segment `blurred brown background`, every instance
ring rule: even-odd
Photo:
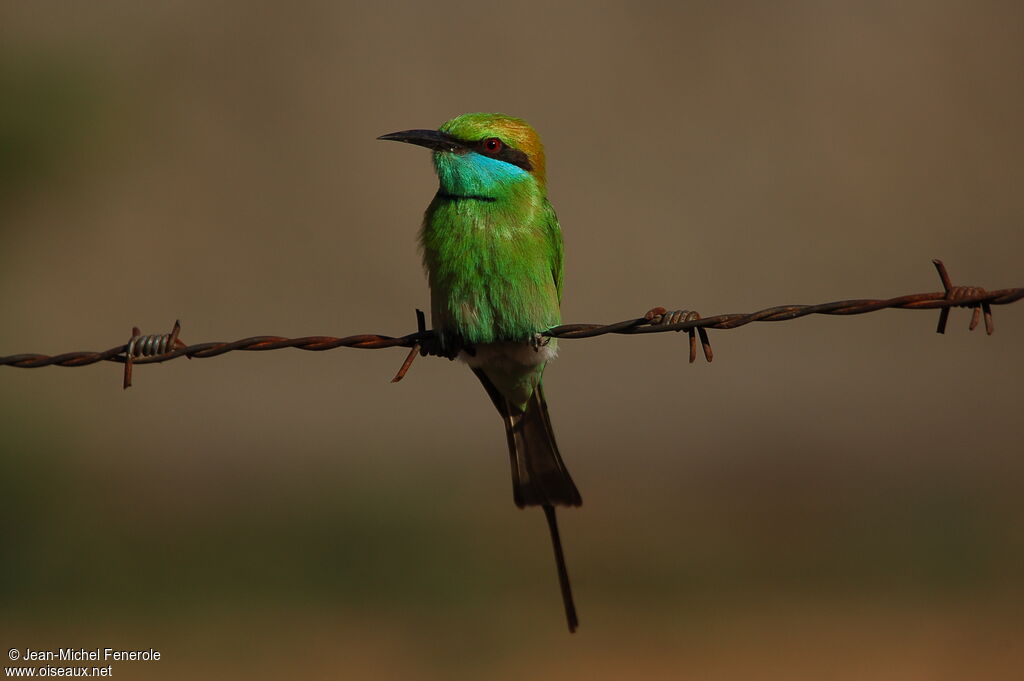
[[[937,312],[885,311],[858,318],[818,317],[712,334],[717,361],[686,366],[683,335],[566,341],[546,380],[559,443],[587,503],[561,520],[583,625],[575,637],[566,633],[542,514],[513,508],[501,424],[469,370],[438,359],[419,360],[403,384],[388,383],[405,351],[245,354],[138,368],[133,389],[121,392],[119,365],[0,371],[0,477],[3,481],[0,642],[7,647],[159,648],[162,662],[116,664],[118,678],[642,679],[1016,679],[1024,662],[1024,511],[1020,425],[1024,307],[996,308],[997,334],[967,333],[968,311],[953,311],[946,336],[934,334]],[[374,141],[382,132],[439,125],[462,111],[503,111],[527,118],[547,142],[551,195],[566,234],[566,322],[619,321],[659,304],[725,314],[776,305],[939,290],[929,258],[944,257],[956,282],[998,288],[1024,284],[1024,8],[1011,2],[403,3],[3,2],[0,15],[0,354],[102,349],[125,341],[133,324],[160,333],[180,316],[188,343],[275,334],[407,333],[429,298],[413,238],[436,184],[426,151]]]

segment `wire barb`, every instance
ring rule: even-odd
[[[160,334],[142,335],[139,327],[133,327],[129,343],[125,346],[124,359],[123,390],[132,386],[132,372],[134,360],[141,357],[156,357],[180,348],[188,347],[178,338],[181,327],[180,320],[176,320],[171,332],[167,334]]]
[[[665,307],[658,306],[645,313],[644,318],[650,324],[655,326],[665,324],[678,324],[702,319],[697,311],[681,310],[668,311]],[[705,360],[709,363],[713,361],[713,354],[706,328],[700,327],[692,327],[688,330],[689,346],[689,363],[694,364],[696,357],[696,342],[695,331],[699,334]],[[676,329],[677,333],[683,329]]]
[[[422,342],[416,341],[411,348],[407,356],[396,375],[392,378],[391,382],[396,383],[402,380],[411,367],[417,355],[421,354]],[[424,336],[427,332],[425,326],[425,317],[422,310],[418,309],[415,310],[417,321],[417,336]]]
[[[971,332],[978,326],[980,313],[984,312],[986,331],[987,335],[992,335],[994,331],[994,322],[991,309],[990,302],[982,300],[977,302],[959,302],[964,300],[987,296],[987,291],[980,287],[961,286],[957,287],[953,286],[943,261],[939,259],[932,259],[937,270],[945,290],[947,300],[957,307],[969,307],[973,309],[972,317],[968,328]],[[949,314],[949,307],[943,307],[940,311],[937,333],[944,334]]]

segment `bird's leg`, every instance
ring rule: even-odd
[[[700,320],[701,316],[696,311],[684,310],[674,310],[670,311],[663,307],[659,306],[646,311],[644,317],[651,326],[664,325],[670,325]],[[689,353],[689,362],[693,363],[696,358],[696,336],[699,335],[704,356],[707,362],[711,362],[713,358],[713,353],[707,332],[704,327],[691,327],[688,331],[690,352]]]

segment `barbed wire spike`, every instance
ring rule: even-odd
[[[133,327],[129,342],[125,347],[124,362],[123,387],[124,391],[132,385],[132,372],[134,359],[138,357],[153,357],[170,352],[176,349],[188,347],[178,336],[181,328],[180,320],[176,320],[170,334],[160,334],[142,335],[139,327]]]
[[[978,326],[980,313],[984,311],[985,325],[987,335],[992,335],[994,331],[994,322],[990,304],[986,301],[963,303],[957,302],[965,298],[987,295],[986,289],[979,287],[953,286],[946,268],[942,260],[934,258],[932,261],[938,272],[946,294],[946,299],[958,307],[969,307],[973,309],[971,320],[968,327],[971,332]],[[943,307],[940,311],[937,333],[944,334],[949,314],[949,307]]]
[[[396,375],[391,379],[391,383],[396,383],[402,380],[411,367],[417,355],[421,354],[422,343],[418,340],[412,346],[407,356]],[[417,321],[417,336],[425,336],[427,332],[425,322],[425,316],[422,310],[418,309],[415,310]]]
[[[702,319],[697,311],[683,310],[669,311],[661,305],[646,312],[643,318],[647,323],[655,326],[662,324],[676,324]],[[707,332],[704,327],[692,327],[688,330],[689,350],[689,363],[693,364],[696,359],[696,342],[695,331],[699,334],[705,360],[709,363],[713,361],[713,353]],[[684,329],[676,329],[680,331]]]

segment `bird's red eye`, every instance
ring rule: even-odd
[[[501,150],[503,145],[500,139],[492,137],[484,140],[483,146],[485,150],[489,153],[496,153]]]

